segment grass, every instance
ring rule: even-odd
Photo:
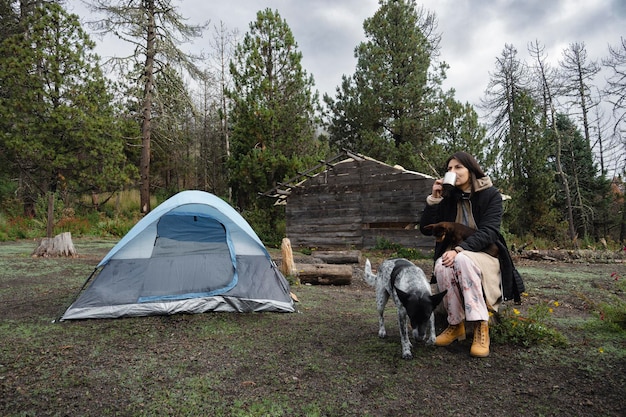
[[[561,415],[623,415],[622,397],[626,376],[626,339],[624,330],[599,315],[601,302],[617,305],[612,296],[624,301],[624,295],[611,273],[616,265],[519,265],[528,287],[523,306],[515,306],[523,317],[534,317],[567,337],[567,345],[543,343],[518,346],[508,340],[492,342],[492,355],[483,361],[468,358],[470,340],[437,349],[414,344],[414,361],[401,360],[396,314],[392,306],[386,310],[387,339],[378,339],[374,290],[363,285],[343,287],[293,285],[292,289],[301,301],[296,314],[243,314],[219,313],[51,323],[61,314],[93,268],[116,240],[82,238],[74,242],[81,257],[74,259],[30,259],[34,241],[0,244],[0,386],[0,414],[8,416],[60,415],[139,416],[169,415],[268,416],[494,415],[495,410],[504,415]],[[467,398],[481,398],[469,406]]]

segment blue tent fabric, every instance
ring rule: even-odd
[[[209,193],[198,191],[183,191],[162,203],[138,222],[109,252],[99,263],[91,283],[66,311],[60,320],[184,313],[199,313],[210,311],[257,312],[264,311],[289,312],[295,311],[288,284],[278,269],[261,241],[245,219],[223,200]]]

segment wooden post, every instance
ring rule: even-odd
[[[281,248],[282,259],[281,266],[281,272],[286,276],[292,276],[296,274],[295,264],[293,258],[293,254],[290,241],[287,237],[282,239]]]

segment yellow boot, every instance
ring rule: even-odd
[[[482,321],[477,323],[475,327],[473,341],[470,352],[470,355],[474,357],[485,357],[489,356],[489,347],[490,343],[488,321]]]
[[[437,346],[445,346],[449,345],[456,340],[462,341],[466,338],[464,322],[459,323],[461,324],[453,325],[449,325],[440,335],[436,337],[435,344]]]

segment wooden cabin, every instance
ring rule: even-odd
[[[323,162],[315,174],[302,173],[303,180],[297,183],[281,185],[265,195],[274,197],[286,205],[286,233],[293,247],[325,249],[374,248],[379,243],[389,242],[411,248],[430,250],[435,246],[433,238],[421,234],[419,230],[419,220],[434,180],[431,176],[388,165],[368,157],[350,152],[346,152],[332,160]]]

